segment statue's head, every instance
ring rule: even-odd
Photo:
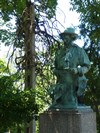
[[[72,41],[76,40],[78,38],[78,34],[75,33],[75,29],[71,27],[70,27],[65,30],[65,31],[60,34],[59,34],[62,40],[68,40],[68,39]]]

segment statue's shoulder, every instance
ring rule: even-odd
[[[82,51],[84,49],[82,48],[76,44],[74,43],[73,42],[73,47],[77,49],[78,51]]]
[[[75,47],[80,49],[82,48],[77,45],[78,44],[73,43],[73,47]]]
[[[86,52],[84,48],[80,47],[77,44],[74,44],[73,47],[76,47],[74,48],[75,51],[77,51],[78,54],[80,55],[81,58],[82,56],[84,57],[87,58],[87,55]],[[76,49],[75,49],[76,48]]]

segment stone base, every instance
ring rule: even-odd
[[[96,133],[96,114],[92,111],[87,110],[83,109],[84,110],[80,109],[82,110],[62,110],[64,111],[58,110],[53,110],[45,111],[44,113],[40,114],[39,121],[39,133]]]

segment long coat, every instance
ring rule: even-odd
[[[76,74],[73,73],[73,68],[77,68],[78,66],[83,67],[85,66],[86,67],[89,69],[90,65],[90,62],[88,57],[86,53],[83,48],[81,48],[75,44],[68,48],[61,48],[61,49],[57,51],[55,58],[55,68],[54,72],[57,78],[57,82],[54,88],[53,93],[54,98],[53,105],[58,107],[65,108],[76,108],[78,104],[77,101],[77,92],[84,94],[83,93],[84,89],[85,91],[86,83],[87,80],[84,75],[78,73]]]

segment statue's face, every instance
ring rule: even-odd
[[[63,38],[64,43],[67,44],[71,44],[73,42],[72,35],[65,35]]]

